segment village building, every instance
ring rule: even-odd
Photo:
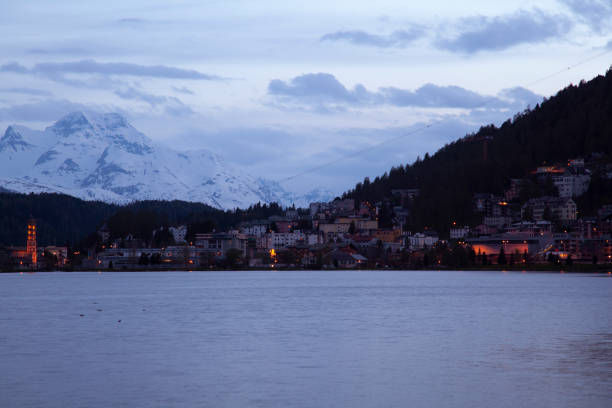
[[[407,245],[411,249],[422,249],[427,247],[431,247],[439,241],[439,236],[437,232],[433,231],[426,231],[421,233],[409,234],[406,237],[407,241]]]
[[[528,254],[534,256],[539,256],[543,257],[543,250],[552,245],[553,241],[552,235],[540,236],[532,236],[527,234],[523,235],[515,234],[496,234],[491,236],[473,237],[466,239],[466,243],[472,246],[473,250],[478,254],[484,253],[490,256],[498,256],[502,248],[507,257],[511,254],[519,255]]]
[[[172,236],[173,236],[174,242],[178,243],[182,243],[186,242],[187,226],[183,225],[181,225],[176,227],[172,227],[172,226],[168,228]]]
[[[470,227],[468,226],[464,226],[460,227],[456,226],[454,226],[450,228],[450,239],[453,240],[461,239],[467,237],[470,233]]]
[[[342,250],[343,249],[334,249],[327,257],[327,261],[329,266],[345,269],[353,269],[366,266],[367,264],[367,258],[360,254]]]
[[[576,203],[570,198],[551,197],[546,197],[536,198],[528,200],[522,207],[521,212],[521,218],[526,219],[528,213],[534,221],[541,221],[546,219],[546,215],[551,220],[558,220],[564,222],[576,220]]]
[[[242,256],[246,256],[247,252],[247,245],[248,237],[244,234],[233,232],[228,233],[218,233],[196,234],[195,239],[195,248],[198,253],[204,255],[215,255],[219,257],[224,257],[229,249],[236,249],[241,252]]]

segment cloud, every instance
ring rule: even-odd
[[[16,62],[9,62],[0,66],[0,72],[4,72],[23,73],[28,73],[29,71],[26,67]]]
[[[153,107],[163,106],[164,111],[171,116],[184,116],[193,113],[192,109],[183,103],[180,99],[173,97],[151,94],[132,87],[119,89],[114,91],[114,94],[123,99],[141,101],[146,103]]]
[[[191,115],[195,113],[193,109],[185,104],[177,98],[168,97],[169,102],[164,108],[164,112],[170,116],[179,117],[183,117]]]
[[[51,92],[44,90],[30,88],[24,87],[9,87],[5,88],[0,88],[0,93],[11,93],[27,95],[36,96],[51,96],[52,94]]]
[[[564,4],[577,16],[579,20],[586,24],[591,28],[598,32],[608,31],[612,25],[612,1],[608,0],[559,0]]]
[[[92,60],[82,60],[80,61],[58,63],[54,62],[40,63],[35,65],[29,69],[22,65],[16,62],[11,62],[0,66],[0,72],[30,73],[37,74],[52,78],[57,78],[65,74],[86,74],[121,75],[173,79],[204,80],[224,80],[220,76],[205,74],[195,70],[183,69],[169,66],[159,65],[155,65],[151,66],[128,63],[103,63]]]
[[[521,87],[514,87],[502,90],[499,94],[499,96],[513,102],[513,103],[526,107],[528,104],[532,107],[539,103],[541,103],[543,99],[543,96],[535,93],[528,89]],[[521,109],[520,106],[517,108]]]
[[[457,34],[450,38],[441,37],[431,45],[437,48],[457,52],[471,54],[481,51],[490,51],[503,50],[519,44],[534,43],[540,43],[553,38],[565,35],[573,27],[569,18],[563,15],[546,13],[538,9],[532,10],[520,10],[512,14],[491,17],[479,16],[470,17],[452,21],[447,25]],[[427,30],[423,26],[414,25],[406,30],[398,30],[386,35],[373,34],[362,30],[355,30],[339,31],[323,35],[319,41],[344,41],[356,45],[383,48],[402,48],[427,35]],[[603,4],[603,0],[561,0],[586,20],[590,21],[599,26],[612,14],[612,5]],[[581,9],[583,1],[587,4]]]
[[[422,28],[418,27],[413,27],[408,30],[397,30],[388,35],[381,35],[371,34],[361,30],[339,31],[332,33],[326,34],[320,38],[320,41],[345,41],[357,45],[361,45],[384,48],[394,47],[403,48],[422,36],[424,32]]]
[[[191,90],[189,88],[185,87],[184,86],[180,88],[173,86],[171,87],[175,92],[190,95],[195,95],[195,93]]]
[[[124,18],[116,20],[117,23],[122,24],[126,24],[130,25],[135,24],[141,24],[146,23],[149,21],[148,20],[140,18]]]
[[[202,73],[195,70],[189,70],[173,67],[160,65],[150,66],[127,63],[100,63],[93,60],[83,60],[75,62],[55,63],[44,63],[36,64],[31,71],[46,73],[68,73],[91,74],[122,75],[175,79],[208,80],[220,80],[221,78],[217,76]]]
[[[268,94],[289,100],[290,99],[321,103],[359,103],[365,94],[365,88],[361,85],[357,85],[353,90],[349,90],[332,75],[327,73],[309,73],[294,78],[287,82],[277,79],[270,81],[268,88]]]
[[[394,87],[382,88],[381,92],[384,96],[385,101],[390,104],[396,106],[436,107],[459,108],[476,108],[492,102],[498,102],[498,98],[485,96],[458,86],[440,86],[429,83],[413,91],[395,88]]]
[[[438,40],[435,45],[439,48],[451,51],[470,54],[485,51],[503,50],[519,44],[532,43],[540,43],[552,38],[564,35],[571,29],[572,25],[568,19],[560,15],[547,14],[539,10],[526,11],[522,10],[513,14],[494,17],[473,17],[462,20],[462,29],[459,35],[454,38]]]
[[[229,159],[237,163],[248,163],[248,166],[269,164],[275,166],[271,158],[275,157],[292,158],[299,160],[305,149],[287,149],[287,146],[301,146],[307,136],[282,129],[263,126],[265,127],[244,127],[228,128],[220,130],[211,130],[204,128],[190,131],[182,135],[178,135],[178,139],[186,140],[192,140],[190,145],[193,149],[194,132],[201,143],[208,148],[214,147]],[[181,143],[177,139],[174,143]]]
[[[340,110],[347,107],[371,107],[383,105],[389,105],[397,107],[446,108],[474,109],[484,107],[492,109],[507,109],[517,102],[541,100],[541,97],[524,88],[514,88],[502,91],[499,96],[488,96],[457,86],[441,86],[430,83],[424,85],[414,90],[410,90],[393,87],[383,87],[375,91],[369,91],[363,85],[357,84],[352,90],[346,87],[332,75],[328,73],[319,73],[315,74],[305,74],[286,81],[275,79],[270,82],[268,88],[268,94],[281,103],[280,108],[309,107],[312,112],[327,113]]]
[[[41,55],[72,55],[70,56],[79,55],[92,55],[96,52],[92,49],[90,49],[83,47],[52,47],[50,48],[30,48],[25,50],[26,54]]]
[[[32,103],[21,104],[3,107],[0,107],[0,120],[10,121],[35,122],[47,122],[54,121],[66,114],[67,112],[78,111],[106,110],[108,111],[117,109],[98,109],[92,106],[73,102],[63,99],[48,99]]]
[[[164,96],[159,96],[144,92],[132,87],[116,90],[113,93],[123,99],[132,100],[138,100],[143,101],[153,106],[159,105],[167,102],[168,98]]]

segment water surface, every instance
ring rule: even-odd
[[[595,275],[482,272],[298,271],[278,272],[37,273],[0,275],[0,406],[91,407],[571,407],[612,407],[612,277]]]

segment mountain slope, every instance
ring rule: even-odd
[[[499,128],[493,125],[483,127],[475,134],[467,136],[447,145],[431,156],[407,165],[396,167],[372,181],[367,178],[343,196],[375,202],[392,196],[391,189],[418,188],[421,193],[410,206],[410,216],[408,228],[418,230],[427,227],[436,229],[443,233],[448,230],[453,221],[461,225],[476,221],[472,203],[473,194],[479,192],[501,193],[508,185],[510,178],[520,178],[544,163],[566,162],[569,158],[584,157],[602,163],[612,163],[612,69],[604,76],[600,76],[576,86],[572,85],[562,90],[555,96],[507,121]],[[600,177],[595,172],[593,181]]]
[[[180,200],[205,203],[217,208],[243,208],[258,202],[266,203],[275,202],[290,205],[296,198],[276,184],[253,176],[225,162],[222,157],[206,150],[179,152],[154,142],[133,127],[121,116],[115,113],[103,114],[85,114],[81,112],[75,112],[65,116],[43,131],[34,131],[21,126],[10,126],[0,141],[0,187],[17,192],[58,192],[89,200],[95,200],[123,204],[136,200]]]

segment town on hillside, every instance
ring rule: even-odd
[[[555,194],[526,198],[520,205],[516,204],[519,196],[525,193],[524,179],[511,179],[506,191],[476,193],[473,198],[474,211],[479,214],[480,222],[474,225],[462,225],[452,222],[444,236],[433,230],[410,231],[406,227],[410,204],[419,194],[418,188],[392,189],[392,197],[376,202],[357,201],[351,198],[311,203],[308,209],[286,209],[283,214],[241,223],[226,231],[199,231],[187,225],[162,227],[154,231],[150,240],[137,238],[131,233],[121,237],[113,237],[106,223],[97,230],[96,244],[81,250],[58,246],[37,247],[35,218],[29,221],[24,234],[26,247],[8,247],[0,249],[0,264],[4,269],[23,270],[66,268],[126,270],[140,269],[293,268],[315,269],[398,268],[486,267],[492,265],[527,267],[537,265],[607,264],[612,263],[612,204],[603,205],[594,217],[582,216],[574,200],[589,189],[591,174],[583,159],[572,159],[562,165],[544,166],[533,169],[530,176],[537,183],[553,183]],[[606,175],[612,180],[612,171]]]

